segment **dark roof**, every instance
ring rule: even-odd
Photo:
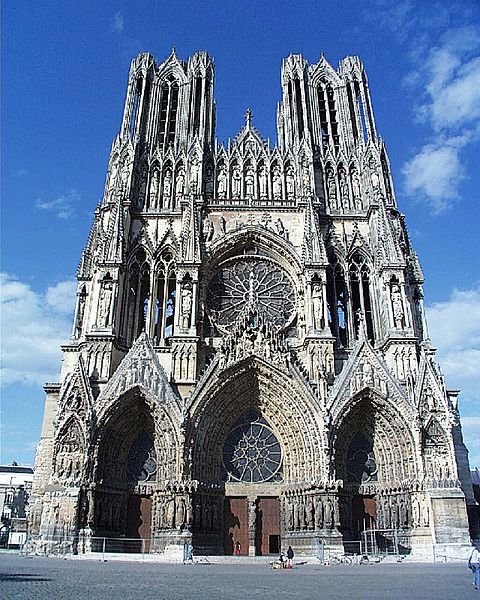
[[[8,466],[0,465],[0,473],[24,473],[33,474],[33,471],[34,472],[32,467],[20,466],[6,465]]]

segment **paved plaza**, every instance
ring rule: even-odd
[[[92,600],[96,599],[111,600],[119,598],[129,600],[186,600],[198,598],[202,600],[276,598],[280,600],[307,599],[360,599],[457,600],[465,598],[480,598],[480,593],[473,590],[467,564],[436,564],[402,563],[358,565],[337,565],[328,567],[317,564],[298,565],[292,570],[271,570],[266,559],[265,564],[211,564],[201,563],[192,565],[149,563],[87,561],[37,557],[29,558],[8,554],[0,554],[0,599],[5,600]]]

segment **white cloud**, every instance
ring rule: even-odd
[[[425,200],[435,214],[445,211],[459,197],[458,186],[464,177],[462,164],[459,157],[460,151],[464,144],[461,137],[444,142],[440,141],[425,145],[418,154],[405,164],[402,170],[405,177],[405,191],[412,196],[417,196],[417,199]]]
[[[35,293],[30,286],[7,274],[1,272],[0,277],[1,305],[2,373],[2,386],[13,383],[36,384],[43,384],[48,381],[57,381],[59,373],[57,369],[61,358],[60,344],[65,343],[71,332],[71,314],[74,308],[75,294],[75,284],[69,280],[47,289],[45,293]],[[70,302],[70,311],[66,310]]]
[[[81,198],[79,194],[75,189],[71,189],[65,194],[63,194],[54,199],[49,201],[45,201],[39,198],[35,202],[36,209],[50,211],[54,213],[57,218],[62,219],[69,219],[76,215],[76,205],[80,200]]]
[[[416,83],[409,88],[421,98],[415,110],[417,117],[431,128],[432,138],[403,167],[406,193],[423,201],[437,214],[449,209],[459,197],[459,185],[464,177],[462,161],[462,149],[479,138],[480,99],[480,31],[472,26],[448,30],[438,37],[438,42],[433,47],[422,40],[412,58],[415,62],[415,69],[409,78]]]
[[[480,467],[480,285],[470,290],[454,290],[448,301],[436,303],[426,309],[430,335],[433,345],[438,348],[437,358],[445,377],[447,388],[461,390],[460,401],[460,413],[469,413],[461,419],[464,438],[465,443],[470,453],[470,465]]]
[[[124,21],[123,16],[120,12],[116,12],[114,15],[111,27],[111,31],[114,33],[120,34],[123,32],[124,28]]]
[[[474,403],[480,412],[480,286],[469,290],[454,290],[449,301],[436,303],[426,309],[430,335],[433,345],[438,348],[438,360],[446,377],[447,387],[461,389],[462,393],[461,397],[465,402]]]

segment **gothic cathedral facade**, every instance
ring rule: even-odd
[[[250,110],[236,138],[224,146],[215,141],[214,65],[208,54],[200,51],[184,62],[173,53],[160,65],[147,53],[132,61],[121,128],[112,145],[104,191],[77,272],[78,288],[72,335],[64,347],[60,383],[47,384],[44,422],[36,460],[35,481],[30,509],[30,531],[47,540],[66,532],[75,539],[103,537],[148,540],[150,551],[162,552],[190,541],[198,553],[266,555],[288,544],[308,554],[318,542],[342,552],[344,542],[359,539],[365,530],[397,531],[411,552],[446,543],[468,543],[469,532],[476,536],[475,505],[457,407],[458,392],[447,390],[428,333],[423,306],[422,271],[397,204],[385,145],[377,133],[365,70],[358,57],[346,57],[335,70],[324,58],[312,65],[298,54],[283,60],[281,75],[282,99],[277,108],[278,142],[273,148],[254,127]]]

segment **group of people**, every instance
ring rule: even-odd
[[[293,564],[294,552],[291,546],[289,546],[285,555],[281,550],[278,561],[272,564],[272,568],[286,568],[290,569],[293,568]]]

